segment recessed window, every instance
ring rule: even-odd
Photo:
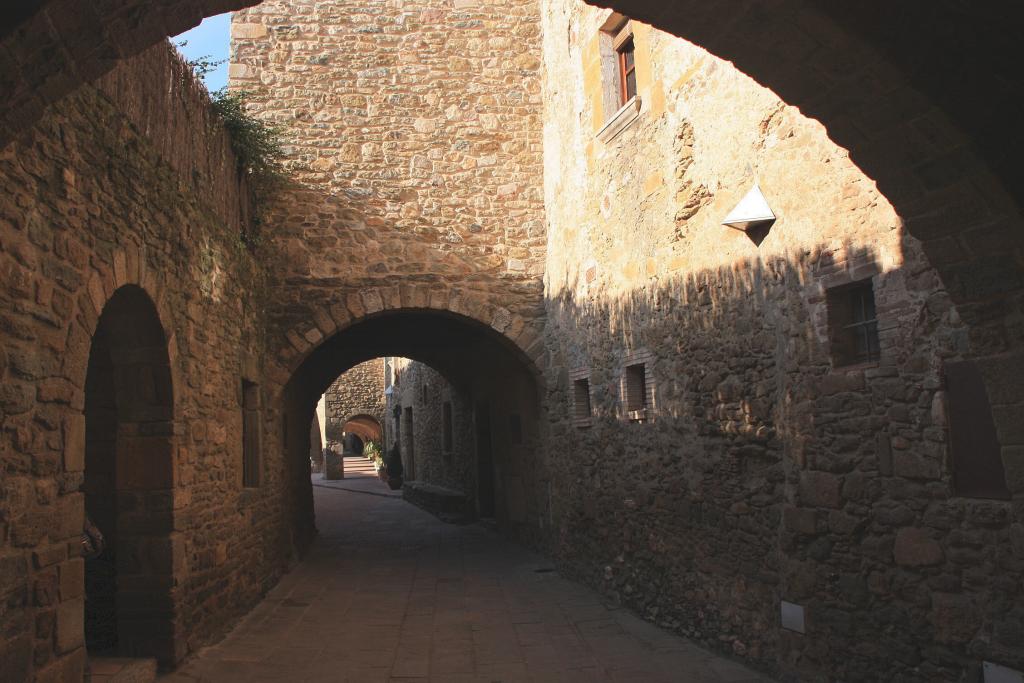
[[[613,45],[617,56],[618,76],[619,105],[623,106],[637,95],[636,81],[634,40],[631,25],[628,21],[618,30],[613,39]]]
[[[428,386],[425,382],[422,386],[422,403],[425,405],[428,399]]]
[[[571,413],[574,424],[579,428],[591,427],[592,409],[590,390],[589,378],[584,374],[574,378],[572,382],[572,398]]]
[[[636,363],[625,368],[624,389],[625,406],[627,417],[630,421],[641,421],[646,419],[649,405],[647,387],[646,363]]]
[[[601,27],[598,40],[588,43],[584,56],[584,87],[586,96],[592,107],[594,130],[598,139],[607,145],[639,118],[641,106],[640,90],[643,85],[639,78],[643,69],[638,70],[637,57],[644,49],[642,37],[637,51],[637,38],[634,34],[634,22],[618,13],[611,13]]]
[[[839,367],[879,361],[880,353],[877,318],[872,283],[870,279],[848,285],[829,289],[826,294],[831,352],[834,366]]]
[[[453,433],[452,410],[451,403],[446,401],[442,407],[442,416],[443,428],[442,432],[443,440],[443,450],[450,453],[453,449]]]
[[[242,483],[243,487],[258,487],[260,482],[260,418],[260,394],[258,384],[242,380],[242,420],[243,454]]]
[[[945,366],[953,489],[956,495],[977,498],[1004,499],[1010,498],[999,440],[986,388],[982,376],[975,363],[970,361],[949,362]]]

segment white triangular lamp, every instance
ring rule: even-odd
[[[729,227],[744,231],[760,226],[765,226],[776,220],[776,216],[772,211],[758,185],[756,183],[753,187],[738,203],[723,220],[723,224]]]

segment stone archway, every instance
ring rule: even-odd
[[[534,358],[542,358],[542,346],[532,333],[532,325],[475,296],[456,294],[442,298],[443,292],[420,292],[417,298],[406,300],[414,306],[403,306],[396,287],[394,299],[376,290],[368,290],[316,313],[315,324],[303,323],[288,332],[288,347],[278,352],[279,366],[270,370],[278,393],[273,402],[284,411],[283,423],[285,433],[302,435],[318,399],[330,383],[348,369],[375,357],[392,356],[418,360],[443,376],[464,396],[463,404],[471,406],[474,398],[491,403],[495,416],[506,424],[514,414],[522,422],[527,445],[515,451],[500,447],[494,452],[495,469],[484,474],[494,478],[499,519],[513,526],[527,523],[521,493],[532,489],[525,480],[542,476],[544,466],[540,442],[543,381]],[[293,538],[300,549],[310,542],[313,531],[312,493],[306,461],[308,443],[289,436],[283,447],[289,458],[294,508]],[[470,463],[471,479],[464,483],[468,494],[474,498],[479,490],[476,463]],[[410,458],[402,450],[408,481],[412,476]],[[516,461],[520,451],[534,460],[527,465]],[[514,338],[499,332],[498,328],[516,332]],[[276,378],[285,378],[278,386]]]
[[[382,435],[382,428],[380,423],[375,417],[365,414],[349,416],[344,422],[342,428],[344,432],[356,434],[363,442],[370,441],[375,441],[380,442]]]
[[[543,342],[541,321],[524,319],[495,301],[496,295],[489,297],[473,291],[462,291],[445,287],[396,286],[375,287],[348,294],[343,300],[312,309],[309,319],[295,325],[283,334],[283,343],[266,373],[282,388],[314,350],[331,337],[357,324],[381,315],[393,315],[400,312],[423,312],[442,313],[469,320],[495,333],[498,340],[520,357],[533,376],[539,380],[545,352]]]
[[[88,517],[106,538],[104,553],[86,562],[85,632],[89,653],[155,657],[167,664],[175,660],[174,608],[172,596],[174,555],[173,493],[175,474],[174,391],[166,336],[155,305],[145,291],[134,284],[118,288],[103,307],[91,343],[85,387],[85,504]]]

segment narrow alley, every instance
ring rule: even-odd
[[[494,682],[511,683],[530,681],[749,682],[766,680],[753,672],[653,626],[622,609],[609,608],[595,592],[559,576],[547,560],[505,540],[481,525],[448,525],[403,500],[375,478],[364,458],[345,458],[346,479],[328,482],[312,475],[319,535],[305,560],[289,573],[223,641],[203,650],[161,681],[165,683],[290,681],[372,683],[378,681]]]

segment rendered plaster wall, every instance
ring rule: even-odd
[[[899,677],[903,680],[950,681],[977,674],[984,658],[1020,668],[1024,661],[1021,601],[1024,549],[1022,460],[1013,449],[1002,449],[1012,501],[984,500],[955,496],[951,481],[944,366],[971,353],[967,331],[916,240],[906,234],[893,207],[819,125],[720,59],[685,41],[638,24],[634,31],[641,114],[628,128],[607,143],[596,136],[609,114],[599,104],[608,82],[600,67],[599,33],[610,12],[561,0],[543,5],[545,184],[548,241],[546,275],[551,499],[558,557],[566,570],[658,623],[792,679]],[[825,289],[870,278],[878,311],[881,360],[849,368],[834,368],[828,334]],[[721,221],[757,181],[778,219],[760,244]],[[654,401],[645,423],[625,420],[621,387],[625,365],[644,357]],[[572,420],[572,378],[589,377],[594,414],[589,428]],[[780,629],[781,600],[805,607],[806,634]]]

